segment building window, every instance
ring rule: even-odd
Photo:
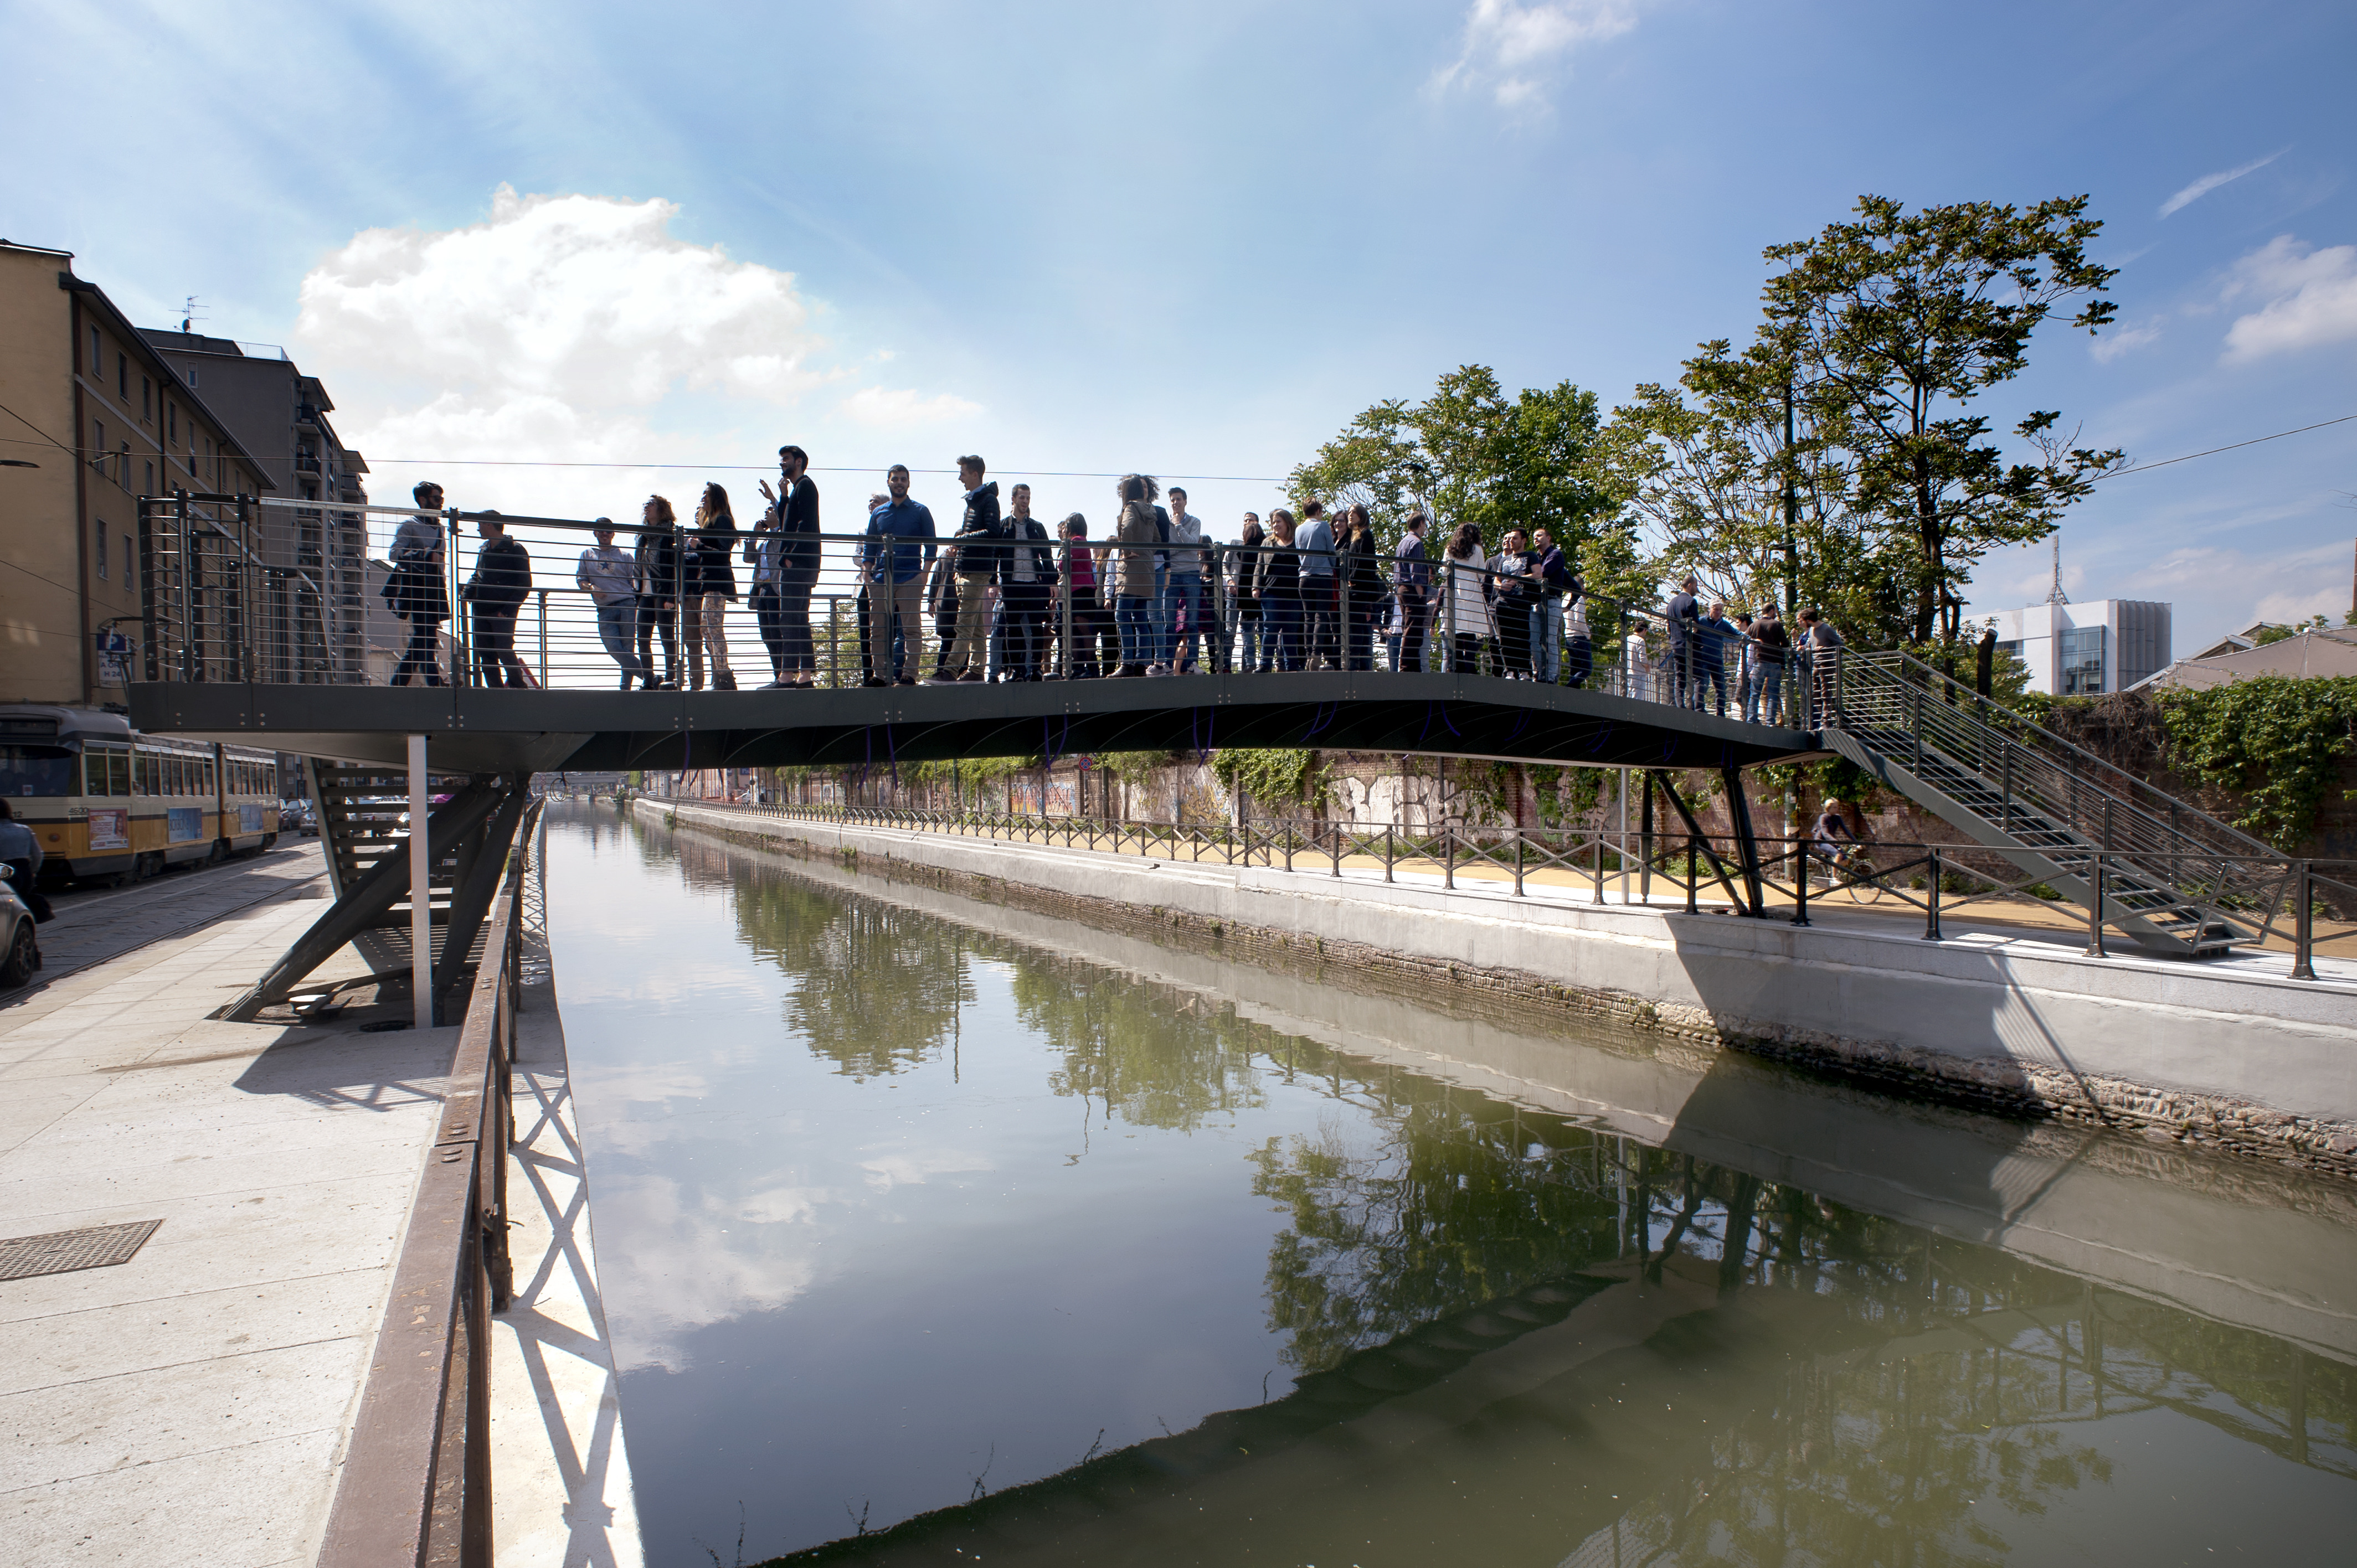
[[[110,535],[102,521],[97,525],[95,531],[95,573],[99,580],[107,580],[109,575],[108,544]]]
[[[128,364],[127,354],[118,352],[117,358],[118,385],[118,398],[127,403],[128,391]]]
[[[124,585],[128,588],[133,583],[133,541],[131,533],[125,532],[121,536]]]
[[[1996,650],[2018,660],[2021,658],[2024,643],[2022,639],[1998,640],[1996,645]]]
[[[152,418],[152,383],[149,377],[143,375],[142,384],[141,419],[144,424]]]
[[[127,442],[120,443],[117,456],[115,479],[119,486],[128,493],[131,489],[129,446]]]
[[[155,475],[155,466],[152,461],[144,464],[145,481],[143,494],[152,496],[156,494]]]
[[[2104,692],[2104,626],[2064,630],[2061,636],[2059,694],[2068,696],[2096,695]]]
[[[102,475],[105,471],[107,448],[105,428],[102,421],[94,421],[94,432],[92,466]]]
[[[187,384],[192,389],[198,388],[199,382],[199,367],[191,366],[185,371],[185,377]]]
[[[167,442],[177,442],[178,438],[177,424],[177,404],[167,402]]]

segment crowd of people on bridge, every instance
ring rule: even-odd
[[[1690,575],[1658,612],[1598,603],[1548,529],[1507,532],[1492,553],[1470,522],[1435,541],[1431,519],[1412,511],[1394,549],[1381,550],[1364,505],[1328,510],[1318,499],[1243,516],[1237,543],[1214,542],[1182,489],[1135,473],[1116,481],[1109,536],[1095,543],[1080,511],[1049,524],[1033,514],[1030,487],[1017,483],[1002,495],[979,455],[957,459],[963,511],[948,533],[909,492],[910,469],[895,464],[867,502],[865,533],[854,549],[860,678],[865,686],[1168,676],[1198,672],[1455,670],[1575,687],[1607,682],[1625,694],[1755,722],[1783,722],[1786,670],[1806,651],[1838,649],[1842,639],[1813,607],[1789,628],[1772,601],[1749,613],[1701,598]],[[725,488],[707,483],[685,525],[664,496],[648,497],[629,549],[602,517],[573,571],[624,690],[737,689],[726,625],[743,593],[770,664],[766,689],[815,687],[821,673],[811,608],[823,558],[819,494],[803,448],[780,448],[778,482],[760,481],[764,508],[750,529],[740,528]],[[411,633],[392,683],[440,685],[439,628],[451,618],[440,485],[415,487],[416,512],[395,532],[383,598]],[[530,686],[534,676],[514,650],[516,618],[533,585],[530,555],[487,511],[472,573],[462,585],[474,677],[481,685]]]

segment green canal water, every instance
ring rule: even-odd
[[[2125,1139],[1900,1106],[1743,1059],[1670,1049],[1597,1026],[1395,993],[1348,974],[1286,973],[803,864],[574,805],[552,811],[545,874],[551,937],[594,1196],[597,1245],[647,1562],[1089,1564],[2147,1563],[2349,1561],[2357,1519],[2357,1210],[2348,1189]]]

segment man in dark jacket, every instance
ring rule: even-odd
[[[1666,638],[1665,665],[1669,689],[1668,702],[1681,707],[1698,705],[1695,700],[1694,668],[1696,647],[1695,628],[1702,615],[1696,595],[1697,580],[1690,575],[1683,580],[1679,592],[1672,596],[1665,607]]]
[[[958,612],[956,640],[946,664],[943,679],[979,682],[985,678],[991,617],[991,591],[1004,562],[1003,527],[996,481],[985,481],[985,464],[977,455],[959,457],[960,480],[966,492],[963,521],[955,536]]]
[[[764,480],[761,492],[771,502],[772,530],[780,536],[771,565],[766,598],[757,594],[756,611],[763,614],[765,641],[773,625],[778,634],[779,684],[808,688],[815,682],[814,647],[808,606],[821,566],[820,499],[817,486],[808,478],[809,456],[798,445],[780,447],[781,495]]]
[[[484,542],[462,595],[471,611],[471,639],[480,685],[528,688],[532,682],[513,647],[516,618],[532,584],[529,554],[520,542],[507,537],[496,512],[487,512],[479,520],[479,532]]]

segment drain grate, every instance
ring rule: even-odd
[[[156,1219],[0,1240],[0,1282],[120,1264],[130,1260],[163,1221]]]

